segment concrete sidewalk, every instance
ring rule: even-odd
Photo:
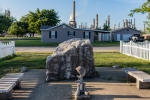
[[[130,98],[128,99],[125,100],[132,100],[131,98],[135,98],[134,100],[146,99],[150,100],[150,89],[144,89],[140,90],[136,88],[135,83],[122,83],[119,81],[117,81],[121,78],[126,78],[127,75],[120,69],[115,69],[108,67],[99,67],[101,68],[96,68],[96,69],[100,75],[100,77],[94,78],[84,78],[84,80],[86,83],[87,90],[88,90],[91,96],[91,99],[89,100],[114,100],[114,98]],[[41,69],[43,70],[31,70],[25,73],[25,75],[22,80],[21,83],[22,88],[19,90],[14,90],[13,93],[13,100],[72,100],[74,99],[73,95],[76,90],[76,84],[74,79],[72,80],[57,81],[51,82],[45,82],[45,69]],[[116,99],[119,100],[123,100],[121,99]]]
[[[56,48],[57,47],[15,47],[15,52],[54,52]],[[119,52],[120,48],[121,47],[93,47],[93,51],[96,52]]]

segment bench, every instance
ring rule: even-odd
[[[134,69],[130,68],[123,68],[122,70],[128,74],[128,81],[130,81],[130,82],[135,80],[136,82],[136,87],[139,89],[145,89],[150,88],[150,75],[142,71],[137,71],[139,70],[132,68]]]
[[[150,100],[150,98],[114,98],[114,100]]]
[[[7,74],[3,77],[0,79],[0,100],[5,100],[12,99],[12,89],[16,89],[21,88],[21,86],[20,81],[24,74],[25,73],[11,73]]]

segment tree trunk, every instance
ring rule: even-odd
[[[31,37],[31,33],[29,33],[30,35],[30,39]]]
[[[33,38],[34,36],[35,32],[34,34],[33,32]]]

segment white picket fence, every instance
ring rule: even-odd
[[[15,41],[13,41],[6,43],[2,43],[0,40],[0,59],[13,54],[15,53]]]
[[[149,60],[150,62],[150,42],[149,41],[139,42],[132,42],[134,41],[126,42],[120,41],[120,53],[121,53],[131,56],[138,58],[145,59],[145,60]]]

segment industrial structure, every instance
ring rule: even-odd
[[[73,4],[72,8],[72,12],[68,25],[73,27],[76,28],[77,26],[75,15],[75,1],[73,1],[73,2],[72,6]]]
[[[120,26],[120,21],[118,25],[114,24],[114,29],[110,29],[112,30],[110,31],[103,30],[99,28],[99,19],[98,14],[96,14],[96,18],[93,18],[92,22],[92,26],[91,24],[90,28],[88,27],[86,21],[84,24],[82,21],[78,28],[77,27],[76,17],[75,6],[75,1],[73,1],[72,6],[72,13],[69,20],[68,24],[63,23],[56,26],[41,26],[40,31],[41,29],[41,42],[62,42],[69,39],[74,38],[81,38],[90,39],[91,42],[94,42],[96,38],[97,37],[99,41],[118,41],[122,40],[124,41],[128,41],[130,36],[134,34],[141,34],[141,32],[137,30],[136,29],[135,20],[134,18],[134,23],[132,23],[132,18],[131,20],[127,20],[126,18],[125,22],[123,19],[123,27]],[[109,29],[110,27],[110,16],[109,14],[107,20],[105,20],[104,25],[106,25]],[[98,37],[96,34],[94,33],[98,33]],[[116,27],[117,26],[119,27]]]
[[[134,23],[132,23],[132,19],[130,20],[129,20],[126,19],[125,23],[123,18],[123,27],[129,27],[135,29],[136,29],[135,21],[135,17],[134,19]]]
[[[9,10],[5,10],[5,15],[6,17],[10,17],[10,10],[8,9]]]

